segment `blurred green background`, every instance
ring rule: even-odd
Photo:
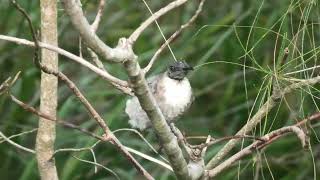
[[[320,9],[318,0],[237,0],[207,0],[202,13],[193,25],[185,30],[181,36],[171,45],[176,57],[198,67],[189,77],[196,97],[189,111],[177,122],[177,126],[188,136],[205,136],[209,134],[214,137],[230,136],[237,132],[261,105],[271,93],[271,77],[277,72],[279,76],[279,81],[283,86],[289,83],[284,77],[284,73],[302,70],[317,65],[320,40]],[[311,150],[303,150],[297,138],[292,135],[283,138],[264,150],[247,157],[220,175],[217,179],[280,179],[284,180],[299,179],[319,179],[320,167],[320,152],[318,123],[310,130]],[[60,55],[59,68],[73,80],[97,110],[104,118],[111,129],[128,128],[127,118],[124,112],[126,97],[92,72]],[[20,71],[22,75],[11,91],[20,99],[35,107],[39,106],[39,92],[40,72],[32,63],[33,49],[28,47],[0,40],[0,82]],[[111,46],[115,46],[120,37],[128,37],[139,24],[149,17],[149,13],[142,1],[120,0],[107,0],[103,18],[97,33],[101,39]],[[289,95],[276,106],[253,132],[257,137],[280,127],[293,124],[298,120],[319,111],[319,88],[315,86],[297,90]],[[35,157],[8,144],[0,141],[0,179],[39,179]],[[78,161],[73,156],[92,161],[90,150],[76,153],[62,152],[55,155],[60,180],[79,179],[116,179],[113,175],[100,167],[95,174],[93,165]],[[7,96],[0,96],[0,130],[8,136],[37,128],[38,118],[17,106]],[[64,84],[60,82],[58,116],[93,132],[100,132],[99,127],[89,116],[81,104]],[[100,143],[94,149],[97,161],[117,173],[121,179],[141,179],[140,175],[115,149],[112,145]],[[13,7],[8,0],[0,0],[0,34],[31,40],[30,32],[25,19]],[[156,26],[152,25],[139,38],[134,48],[141,66],[145,66],[162,43],[163,39]],[[194,14],[199,1],[189,0],[186,4],[160,18],[159,23],[167,38]],[[59,46],[75,54],[79,54],[78,34],[71,25],[68,17],[59,2]],[[55,149],[90,147],[96,140],[74,130],[58,126]],[[159,157],[136,134],[126,131],[116,133],[123,144],[154,157]],[[164,168],[139,157],[135,156],[156,179],[174,179],[172,173]],[[39,28],[39,1],[20,1],[19,2],[30,15],[35,26]],[[159,58],[151,70],[149,76],[165,71],[166,65],[174,60],[167,49]],[[92,21],[95,16],[98,0],[82,0],[84,10],[88,19]],[[36,131],[13,139],[14,141],[27,147],[34,148]],[[123,79],[128,79],[121,65],[105,63],[105,67],[113,74]],[[313,71],[305,71],[287,76],[294,78],[308,78],[318,74],[317,68]],[[172,1],[147,1],[151,8],[155,11]],[[208,148],[207,161],[225,144],[221,143]],[[150,143],[159,148],[153,132],[142,132]],[[289,47],[290,53],[284,65],[280,64],[284,47]],[[84,49],[83,56],[89,60],[89,54]],[[238,146],[233,152],[237,152],[242,147]],[[245,140],[245,146],[253,141]],[[214,61],[217,63],[203,64]]]

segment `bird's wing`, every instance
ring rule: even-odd
[[[194,94],[192,93],[191,95],[190,102],[187,104],[186,109],[190,109],[189,108],[192,104],[194,102],[195,98]]]
[[[160,81],[163,75],[164,74],[159,74],[161,75],[156,75],[151,77],[147,79],[147,82],[152,94],[156,94],[156,93],[158,90],[158,84]]]
[[[137,128],[141,130],[143,130],[150,126],[150,121],[147,115],[140,105],[139,101],[138,101],[137,97],[134,96],[127,100],[126,105],[125,111],[126,113],[129,117],[130,118],[129,123],[133,128]],[[159,75],[148,78],[147,81],[148,85],[152,93],[155,94],[157,91],[158,81],[160,80],[161,76],[162,75]]]

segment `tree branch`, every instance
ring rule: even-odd
[[[144,30],[152,23],[162,16],[163,15],[175,8],[178,7],[188,1],[189,0],[177,0],[170,3],[166,6],[162,8],[155,13],[146,20],[132,33],[128,39],[131,44],[135,43],[135,42],[139,37]]]
[[[17,134],[12,135],[6,138],[11,139],[22,136],[23,135],[29,134],[30,133],[35,132],[39,129],[38,128],[34,128],[34,129],[27,131],[22,132]],[[4,141],[1,137],[0,139],[0,144],[5,141],[5,139]]]
[[[91,28],[93,32],[96,32],[98,28],[99,24],[101,20],[101,16],[102,16],[105,5],[105,0],[100,0],[98,8],[98,11],[94,21],[91,25]],[[102,70],[108,73],[108,72],[105,68],[103,64],[100,60],[98,56],[93,50],[88,47],[87,49],[90,55],[92,60],[96,65],[98,67]],[[121,90],[126,94],[133,96],[133,92],[132,92],[131,88],[127,87],[123,87],[118,84],[114,82],[111,82],[114,87]],[[81,37],[80,38],[81,40]]]
[[[119,79],[113,76],[107,72],[102,70],[90,63],[86,60],[67,51],[56,46],[55,46],[41,42],[39,42],[39,47],[47,49],[58,53],[78,63],[83,66],[88,68],[98,75],[99,76],[111,83],[118,89],[123,92],[129,95],[133,94],[132,93],[129,87],[127,82]],[[16,43],[20,45],[25,45],[33,47],[36,45],[31,41],[14,37],[2,35],[0,35],[0,39],[3,40]]]
[[[286,94],[291,92],[296,89],[298,89],[304,86],[310,86],[320,82],[320,76],[304,80],[301,80],[300,82],[292,84],[279,91],[274,91],[272,95],[267,100],[258,111],[236,134],[237,135],[245,135],[253,129],[256,125],[262,121],[262,120],[272,108],[276,106],[280,99]],[[207,169],[210,169],[216,166],[236,145],[240,140],[241,139],[232,139],[212,158],[206,166]]]
[[[73,26],[77,29],[81,36],[83,40],[87,43],[90,48],[107,60],[111,61],[112,62],[122,62],[127,59],[131,59],[136,57],[133,52],[130,52],[118,45],[117,47],[113,48],[110,47],[105,44],[92,30],[90,25],[84,15],[81,6],[81,2],[78,0],[62,0],[63,5],[65,10],[71,19]]]
[[[33,107],[30,106],[18,99],[13,95],[11,93],[10,96],[11,100],[25,110],[29,112],[45,119],[46,120],[52,121],[62,125],[68,128],[79,130],[81,132],[95,138],[99,140],[103,140],[103,138],[102,137],[88,131],[82,128],[71,123],[68,123],[68,121],[66,121],[52,117],[49,115],[39,111]]]
[[[27,152],[29,152],[33,154],[37,153],[35,151],[35,150],[27,148],[16,143],[9,138],[7,137],[0,131],[0,137],[5,141],[17,148],[23,150]]]
[[[263,141],[256,141],[247,147],[243,149],[228,159],[206,173],[206,176],[208,176],[211,178],[215,177],[217,175],[227,168],[229,167],[235,162],[246,156],[256,151],[254,150],[259,150],[275,141],[277,139],[278,139],[291,132],[295,133],[300,140],[303,147],[305,148],[306,144],[306,136],[304,132],[299,128],[296,126],[287,126],[289,127],[284,127],[271,132],[260,138],[265,140]]]
[[[134,157],[130,154],[116,137],[110,130],[108,126],[107,126],[105,122],[99,114],[92,106],[89,102],[77,87],[69,78],[62,73],[58,71],[55,71],[46,67],[41,64],[40,65],[41,69],[45,72],[56,76],[62,81],[66,83],[66,84],[75,95],[78,98],[88,111],[89,113],[96,121],[103,130],[104,132],[103,139],[101,140],[105,141],[109,141],[110,142],[117,147],[119,151],[123,153],[128,160],[133,164],[140,173],[148,179],[153,179],[153,177],[136,161]]]
[[[82,159],[75,156],[71,156],[74,158],[82,162],[83,162],[95,165],[96,166],[98,166],[104,169],[113,175],[116,179],[120,180],[119,176],[112,170],[106,167],[101,164],[94,162]]]
[[[136,33],[133,33],[133,39],[129,40],[125,38],[120,38],[117,47],[111,51],[105,46],[96,47],[92,45],[97,45],[101,42],[92,31],[85,17],[84,17],[78,0],[77,3],[73,0],[63,0],[64,8],[70,16],[74,26],[80,33],[86,43],[94,50],[98,48],[103,48],[96,51],[98,54],[108,59],[112,55],[103,54],[103,52],[113,53],[112,58],[116,59],[115,62],[123,62],[126,70],[129,76],[130,82],[137,97],[142,107],[147,114],[161,142],[168,157],[172,167],[178,179],[189,179],[187,164],[184,158],[176,138],[170,129],[153,96],[150,92],[143,73],[137,61],[137,57],[132,50],[133,43],[145,27],[149,25],[151,22],[170,10],[178,6],[177,2],[182,4],[187,0],[179,0],[169,4],[166,8],[163,8],[150,18],[137,29]],[[114,145],[118,145],[116,141]]]
[[[189,179],[187,164],[184,158],[181,150],[178,144],[177,139],[170,129],[163,115],[154,98],[149,89],[146,81],[144,77],[144,74],[135,58],[125,62],[124,64],[128,74],[134,90],[135,94],[138,99],[140,104],[143,109],[147,114],[152,124],[154,129],[160,140],[160,141],[164,148],[165,152],[168,156],[172,167],[178,179]]]
[[[99,2],[97,14],[94,21],[91,25],[91,27],[92,31],[96,32],[98,28],[99,24],[101,20],[101,16],[102,17],[105,6],[105,0],[100,0]]]
[[[204,4],[205,0],[201,0],[197,9],[194,15],[190,18],[188,22],[180,26],[180,27],[176,32],[172,34],[168,40],[161,45],[161,46],[155,53],[151,59],[149,63],[143,70],[145,74],[149,71],[156,60],[161,53],[165,48],[165,47],[176,39],[181,33],[184,29],[190,26],[194,22],[201,12]]]

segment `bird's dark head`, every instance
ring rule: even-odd
[[[168,74],[169,78],[177,80],[179,80],[179,81],[184,79],[190,70],[193,70],[193,68],[184,61],[176,61],[168,67]]]

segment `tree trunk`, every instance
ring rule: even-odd
[[[54,151],[54,145],[56,133],[55,123],[41,118],[39,120],[39,127],[37,136],[36,141],[36,154],[38,165],[38,167],[41,179],[52,180],[57,180],[58,178],[57,172],[54,159],[55,158],[51,159]],[[57,4],[56,0],[40,0],[41,20],[41,41],[53,45],[57,45]],[[56,77],[52,75],[49,75],[41,71],[41,85],[40,89],[41,93],[40,102],[40,111],[51,116],[55,118],[56,117],[57,101],[57,89],[58,81]],[[41,62],[45,65],[51,69],[58,70],[58,57],[57,53],[45,49],[41,49]]]

